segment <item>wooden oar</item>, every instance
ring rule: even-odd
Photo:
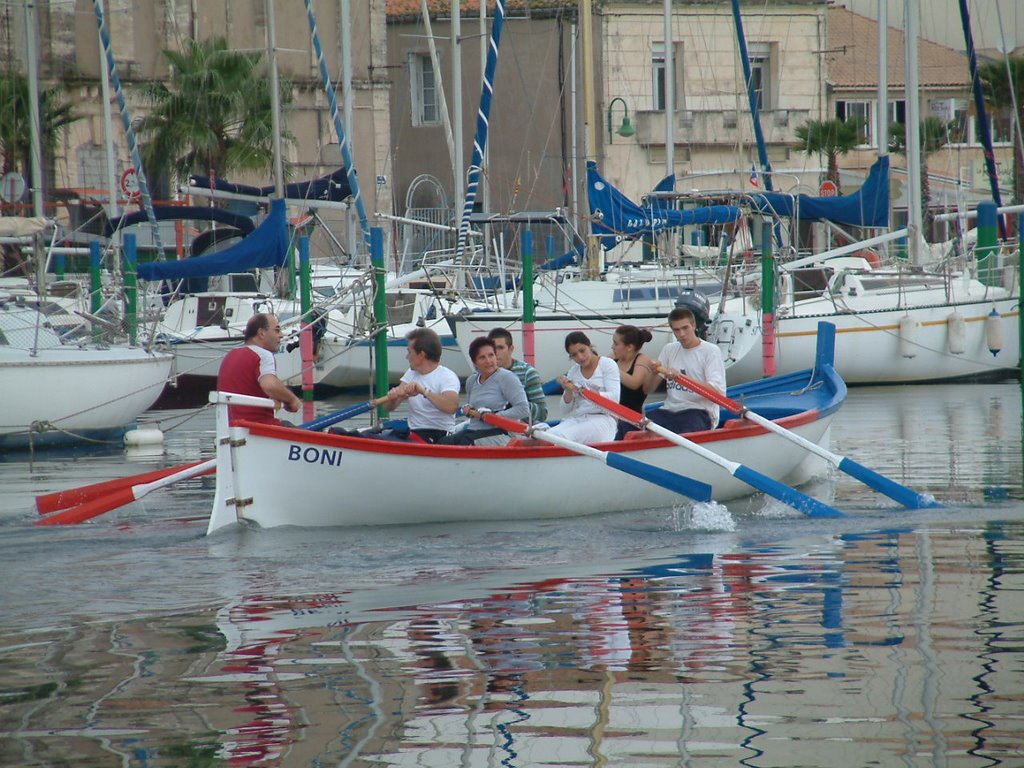
[[[681,374],[673,377],[676,382],[736,415],[785,438],[827,461],[841,471],[855,478],[875,490],[891,498],[910,509],[942,507],[934,498],[917,492],[890,479],[870,469],[847,457],[838,455],[786,429],[704,384],[685,375]],[[659,374],[670,376],[667,370],[659,366]]]
[[[149,485],[168,477],[174,477],[171,483],[194,476],[185,472],[202,463],[206,468],[199,474],[215,472],[215,463],[211,461],[184,464],[53,493],[36,496],[36,506],[38,514],[47,514],[61,510],[76,508],[95,501],[106,500],[114,504],[110,510],[141,497],[131,495],[133,487]],[[383,396],[301,424],[299,428],[317,431],[366,412],[383,403],[387,398]],[[63,518],[55,518],[54,524],[80,522],[96,514],[77,520],[73,514]],[[87,509],[101,508],[102,504]],[[145,493],[156,488],[149,488]]]
[[[609,466],[676,493],[698,501],[710,501],[712,486],[693,479],[616,453],[603,451],[532,427],[520,422],[493,414],[481,412],[481,418],[493,426],[512,432],[528,436],[598,460]]]
[[[185,468],[152,482],[137,484],[122,488],[115,492],[78,505],[37,520],[33,523],[40,526],[77,524],[139,499],[154,490],[168,486],[176,482],[214,471],[216,467],[216,460],[212,459]]]
[[[765,475],[749,467],[727,459],[686,438],[652,422],[641,414],[606,398],[594,391],[584,388],[576,389],[582,396],[598,405],[619,418],[659,435],[676,444],[685,447],[727,471],[738,479],[756,489],[785,503],[810,517],[844,517],[842,512]]]

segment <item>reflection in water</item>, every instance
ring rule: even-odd
[[[349,595],[329,594],[294,597],[254,594],[218,611],[85,627],[75,634],[44,632],[5,647],[0,762],[23,765],[119,760],[123,765],[173,765],[170,755],[215,756],[234,765],[692,765],[707,760],[751,766],[802,765],[1016,765],[1024,758],[1019,737],[1021,574],[1024,563],[1024,524],[1015,522],[810,536],[712,554],[685,555],[603,576],[581,576],[515,584],[479,598],[447,600],[440,584],[436,603],[382,611],[378,621],[349,622]]]

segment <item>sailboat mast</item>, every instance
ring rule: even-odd
[[[888,0],[878,0],[878,40],[877,63],[878,78],[876,123],[877,143],[877,156],[881,157],[887,154],[889,141],[888,130],[889,123],[888,92]]]
[[[672,17],[672,0],[664,0],[663,10],[664,20],[664,56],[665,78],[665,101],[666,139],[665,143],[666,163],[666,175],[674,175],[674,143],[675,93],[675,73]]]
[[[274,0],[264,0],[266,24],[267,28],[266,39],[267,55],[270,68],[271,90],[273,149],[275,198],[283,199],[284,195],[283,168],[280,117],[280,95],[279,80],[276,53],[276,35],[274,11]]]
[[[905,39],[906,135],[908,222],[908,252],[910,264],[920,264],[920,244],[922,236],[922,219],[920,114],[918,60],[918,45],[919,23],[917,0],[905,0],[905,14],[904,35]]]
[[[753,79],[739,4],[739,0],[732,0],[732,8],[739,49],[757,149],[766,191],[773,191],[771,168],[768,158],[765,140],[760,122],[757,92]]]
[[[38,23],[36,3],[30,1],[25,4],[27,72],[29,95],[30,133],[30,157],[32,180],[33,211],[35,216],[41,217],[45,216],[44,205],[42,160],[40,135],[41,127],[39,96],[37,37]]]

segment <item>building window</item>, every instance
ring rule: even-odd
[[[666,86],[665,47],[663,42],[653,42],[651,51],[653,80],[652,85],[652,110],[657,111],[664,111],[666,99]],[[681,43],[673,43],[674,93],[676,110],[684,105],[683,92],[683,47]]]
[[[974,111],[973,101],[965,99],[934,100],[930,105],[931,113],[949,122],[949,143],[979,145],[981,141],[980,117]],[[1003,144],[1012,142],[1012,125],[1009,111],[1005,109],[999,109],[992,111],[986,110],[986,116],[988,120],[993,144]]]
[[[767,43],[751,43],[748,48],[748,57],[751,75],[751,83],[755,96],[755,106],[760,112],[773,109],[771,97],[771,46]]]
[[[429,54],[412,53],[410,57],[410,80],[412,108],[411,112],[413,125],[419,126],[440,124],[437,87],[435,76]]]
[[[845,122],[857,122],[860,139],[859,144],[866,147],[873,147],[877,145],[876,128],[873,116],[873,101],[845,101],[841,100],[836,102],[836,118]]]

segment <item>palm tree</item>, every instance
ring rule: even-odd
[[[1021,144],[1020,135],[1017,130],[1024,122],[1024,56],[1009,58],[1006,62],[993,62],[984,64],[979,67],[979,75],[982,82],[986,102],[989,108],[995,111],[1008,110],[1012,115],[1014,100],[1017,106],[1017,113],[1011,121],[1011,139],[1014,150],[1013,203],[1018,204],[1024,201],[1024,148]]]
[[[949,123],[935,116],[928,116],[921,120],[919,128],[921,155],[920,161],[921,171],[922,234],[931,233],[934,222],[934,215],[930,208],[930,184],[927,169],[927,157],[949,143]],[[889,128],[889,152],[906,156],[906,126],[901,123],[892,123]]]
[[[153,106],[152,112],[140,121],[139,132],[144,141],[142,156],[144,164],[158,174],[168,171],[181,180],[194,173],[224,176],[237,171],[266,172],[273,168],[272,97],[261,54],[230,52],[225,38],[212,38],[201,42],[189,40],[183,52],[163,51],[171,69],[170,83],[155,83],[145,89],[144,95]],[[291,103],[291,86],[282,79],[280,87],[282,106]],[[282,130],[282,139],[291,140],[291,136]]]
[[[837,194],[841,194],[838,161],[839,155],[844,155],[862,143],[862,127],[859,121],[833,119],[829,120],[810,120],[796,128],[796,134],[806,154],[825,154],[827,158],[827,170],[826,177],[836,185]]]
[[[0,71],[0,175],[17,169],[33,184],[31,177],[31,120],[29,84],[27,78],[17,70]],[[74,111],[71,105],[64,101],[62,89],[55,87],[43,91],[40,95],[40,114],[41,146],[44,159],[51,160],[55,156],[62,129],[81,118]]]

